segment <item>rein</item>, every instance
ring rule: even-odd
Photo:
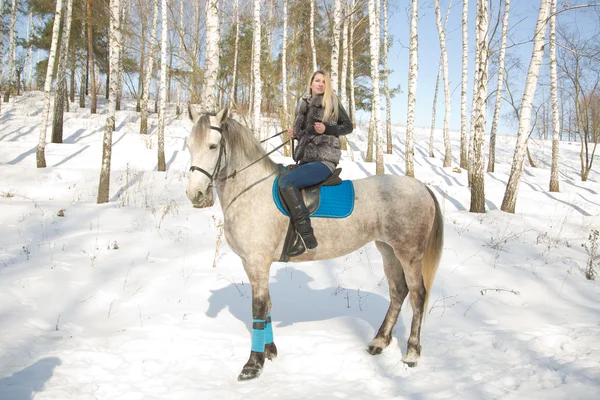
[[[209,188],[212,185],[214,180],[220,170],[221,161],[223,154],[226,154],[225,143],[222,133],[222,128],[213,126],[211,124],[210,129],[217,131],[221,133],[220,150],[217,163],[214,170],[212,175],[205,170],[199,167],[192,165],[189,170],[190,172],[197,171],[202,173],[207,176],[210,180]],[[291,141],[293,139],[289,139],[266,154],[250,164],[239,170],[235,170],[230,174],[221,180],[226,180],[231,178],[235,178],[238,172],[242,172],[244,170],[257,163],[268,156],[281,148]],[[288,130],[284,130],[259,142],[262,143],[276,137],[281,135]]]

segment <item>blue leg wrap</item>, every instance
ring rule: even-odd
[[[252,341],[251,350],[255,352],[260,352],[260,353],[264,352],[265,342],[265,320],[258,319],[254,319],[252,329]]]
[[[265,331],[265,344],[268,344],[273,343],[274,340],[273,336],[273,332],[271,319],[271,315],[267,314],[266,318]]]

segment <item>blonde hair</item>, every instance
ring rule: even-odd
[[[322,106],[324,110],[323,122],[333,122],[337,123],[338,119],[339,104],[337,96],[332,89],[332,83],[331,79],[325,72],[321,70],[316,70],[312,75],[309,81],[308,86],[308,91],[311,96],[313,95],[311,87],[314,79],[317,74],[321,74],[324,78],[325,84],[325,89],[323,95]]]

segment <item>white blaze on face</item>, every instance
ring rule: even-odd
[[[186,144],[190,153],[190,165],[195,166],[204,170],[209,174],[213,175],[217,166],[220,150],[221,133],[212,129],[208,125],[202,126],[196,121],[192,130],[192,134],[189,136]],[[212,194],[210,186],[211,181],[209,177],[200,171],[190,171],[188,186],[186,193],[188,197],[195,205],[199,202],[203,202],[204,198],[209,197],[212,206]],[[212,126],[217,126],[213,120],[215,118],[211,116],[211,122]],[[209,132],[199,132],[200,128]],[[221,159],[221,164],[225,161]]]

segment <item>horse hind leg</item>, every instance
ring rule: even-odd
[[[383,258],[384,270],[388,281],[390,293],[390,305],[386,315],[375,337],[368,346],[368,352],[373,355],[379,354],[390,344],[392,336],[392,331],[397,321],[403,303],[408,293],[408,288],[406,282],[402,265],[396,256],[392,247],[382,242],[375,243]]]
[[[413,312],[410,335],[408,340],[406,353],[401,360],[410,367],[416,366],[419,359],[421,351],[420,338],[420,334],[427,294],[423,279],[422,270],[422,256],[420,257],[414,257],[402,263],[405,267],[404,271],[407,284],[410,295],[410,301]]]

